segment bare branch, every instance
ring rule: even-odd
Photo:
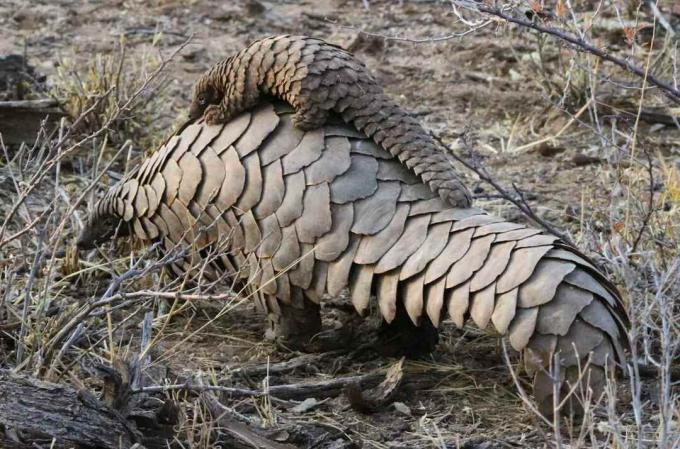
[[[517,195],[513,195],[495,180],[482,165],[469,161],[457,155],[450,146],[444,143],[439,137],[430,132],[433,139],[439,143],[442,147],[447,149],[449,154],[463,165],[477,174],[482,180],[490,185],[505,199],[519,208],[521,212],[533,221],[544,228],[548,232],[554,235],[573,247],[574,245],[570,238],[551,224],[537,215],[527,202],[522,192],[515,185],[513,187]],[[472,154],[474,151],[469,144],[463,134],[461,141],[468,152]]]
[[[517,17],[504,11],[497,7],[487,6],[480,3],[475,3],[472,5],[468,2],[456,2],[463,6],[488,14],[492,15],[525,28],[533,29],[541,33],[551,35],[572,45],[578,50],[587,52],[612,63],[643,79],[646,79],[648,83],[662,90],[671,101],[680,104],[680,90],[669,83],[656,77],[655,75],[649,73],[644,69],[622,58],[615,56],[587,41],[579,37],[569,34],[562,30],[556,28],[543,25],[536,20],[531,21]]]

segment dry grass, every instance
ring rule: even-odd
[[[63,57],[52,89],[72,118],[56,130],[44,130],[33,147],[5,150],[0,160],[2,227],[0,231],[0,366],[57,382],[82,384],[99,393],[105,385],[96,366],[131,366],[137,375],[133,388],[182,382],[262,391],[257,397],[238,397],[214,392],[231,417],[264,430],[270,439],[307,447],[351,447],[346,440],[362,442],[363,447],[454,447],[675,448],[680,446],[680,422],[677,369],[680,346],[680,177],[675,154],[678,134],[659,134],[640,119],[643,112],[665,102],[655,91],[620,87],[625,74],[589,56],[556,45],[556,41],[503,28],[500,32],[536,51],[520,56],[512,69],[528,82],[520,88],[540,92],[550,113],[517,113],[499,144],[487,140],[482,157],[523,157],[536,149],[531,144],[544,139],[554,147],[576,147],[600,158],[591,184],[560,189],[546,210],[533,206],[543,218],[555,220],[586,253],[596,256],[621,289],[632,318],[633,361],[628,374],[588,411],[582,422],[543,422],[518,395],[504,363],[501,345],[474,329],[443,328],[440,348],[430,359],[406,363],[407,378],[428,381],[406,389],[397,399],[404,407],[392,406],[371,416],[352,411],[342,394],[323,399],[302,413],[294,409],[304,398],[280,399],[267,393],[270,386],[383,371],[389,361],[371,354],[323,355],[291,370],[268,369],[301,356],[261,340],[261,327],[245,292],[227,292],[212,284],[189,288],[182,280],[170,280],[164,270],[172,255],[159,259],[154,252],[122,240],[80,257],[71,249],[90,193],[121,177],[126,168],[167,135],[167,121],[157,120],[169,98],[163,95],[165,62],[150,43],[148,54],[139,60],[127,57],[124,50],[95,58],[84,68]],[[174,447],[207,448],[230,441],[204,394],[172,389],[152,395],[178,407]],[[653,52],[647,53],[644,41],[617,49],[664,78],[673,79],[677,41],[657,35]],[[350,319],[336,303],[325,305],[325,323],[332,326]],[[502,199],[480,201],[496,213],[514,214]],[[577,20],[562,25],[575,32],[599,33]],[[593,24],[601,17],[582,5]],[[572,205],[568,221],[559,206]],[[178,300],[175,293],[181,290],[191,301]],[[499,170],[501,183],[514,180]],[[628,119],[611,111],[632,113]],[[220,301],[208,300],[208,295],[220,295]],[[511,354],[509,367],[518,362]]]
[[[168,107],[169,97],[164,94],[168,83],[167,74],[160,74],[139,93],[139,81],[148,79],[150,75],[163,61],[158,49],[161,35],[157,33],[141,55],[129,57],[126,50],[127,43],[124,37],[120,38],[118,51],[114,54],[98,54],[84,64],[74,54],[70,57],[62,57],[56,62],[57,67],[50,95],[57,99],[71,118],[82,117],[75,131],[83,135],[91,134],[102,128],[107,122],[106,135],[111,146],[118,146],[128,140],[132,141],[138,148],[148,149],[157,146],[159,137],[163,135],[167,127],[160,118]],[[127,103],[127,109],[120,112],[119,107]]]

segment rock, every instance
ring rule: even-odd
[[[552,143],[547,142],[543,142],[535,147],[535,151],[539,154],[544,157],[551,157],[556,155],[565,151],[565,148],[553,145]]]
[[[589,156],[582,153],[576,153],[572,158],[572,162],[577,166],[584,166],[592,164],[601,163],[602,161],[600,158]]]
[[[48,132],[56,125],[61,117],[65,115],[58,107],[57,101],[51,100],[23,100],[21,101],[0,101],[0,134],[2,134],[3,142],[8,145],[18,145],[24,142],[31,143],[35,140],[42,125],[43,120],[47,117],[46,127]]]

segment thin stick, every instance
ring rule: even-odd
[[[384,377],[384,373],[374,372],[355,376],[339,377],[313,382],[308,382],[300,384],[289,384],[269,386],[266,391],[215,385],[193,385],[189,383],[151,386],[140,388],[132,391],[133,394],[166,392],[171,391],[183,391],[196,392],[215,391],[229,394],[236,397],[261,397],[267,395],[284,399],[290,399],[299,397],[320,396],[333,396],[346,386],[355,383],[376,384]]]
[[[649,180],[648,196],[649,194],[647,210],[630,252],[631,256],[635,253],[647,227],[652,216],[655,212],[654,203],[654,195],[655,197],[654,187],[655,183],[654,178],[652,161],[648,151],[645,148],[644,153],[647,159],[647,172]]]
[[[29,277],[25,288],[23,308],[21,318],[21,327],[18,341],[17,356],[17,365],[20,365],[23,359],[25,347],[25,341],[28,325],[28,311],[31,300],[31,292],[35,278],[41,265],[41,261],[43,254],[43,243],[45,235],[44,229],[40,229],[38,232],[38,245],[37,250]]]
[[[554,135],[545,137],[530,143],[513,148],[512,149],[513,152],[517,152],[528,149],[543,143],[549,142],[559,137],[576,121],[588,108],[591,104],[593,100],[591,97],[574,115],[570,117],[569,121],[556,133]]]

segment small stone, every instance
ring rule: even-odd
[[[295,406],[291,408],[291,411],[295,413],[304,413],[310,410],[318,405],[320,403],[314,398],[308,398],[303,401]]]
[[[412,416],[411,410],[408,406],[401,402],[394,402],[393,405],[395,409],[396,410],[401,413],[408,416]]]

